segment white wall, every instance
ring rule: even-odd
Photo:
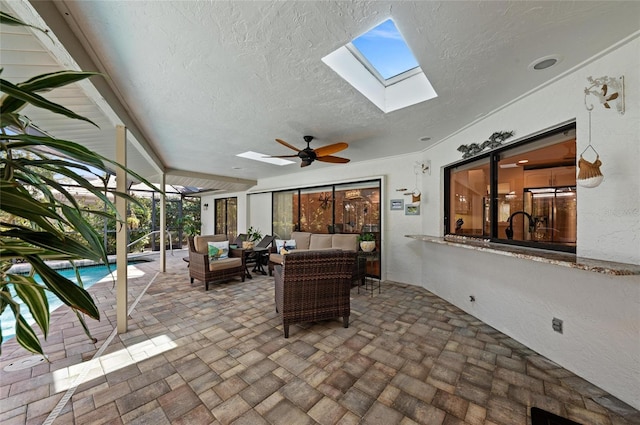
[[[271,193],[261,193],[257,194],[250,194],[248,197],[247,225],[259,229],[263,235],[270,235],[272,231],[272,197]]]
[[[409,242],[411,250],[421,250],[424,259],[421,283],[424,287],[635,407],[640,408],[640,276],[612,276],[463,249],[420,242]],[[592,144],[599,153],[605,178],[600,187],[589,189],[578,186],[578,256],[640,265],[640,108],[640,39],[635,39],[559,80],[534,92],[424,152],[424,159],[431,159],[435,174],[443,166],[460,159],[458,145],[482,141],[495,131],[514,130],[518,138],[572,119],[577,122],[577,153],[581,153],[588,144],[588,114],[584,104],[584,88],[588,86],[587,77],[625,76],[626,96],[626,112],[622,116],[597,104],[592,114]],[[426,204],[423,227],[426,234],[442,235],[442,222],[426,218],[440,215],[443,208],[442,178],[432,179],[424,177],[423,190],[429,199],[440,199]],[[565,330],[563,335],[551,331],[552,317],[563,319]],[[476,303],[469,302],[469,295],[476,296]]]
[[[481,320],[637,408],[640,406],[640,302],[640,283],[637,276],[614,276],[466,249],[416,241],[416,249],[420,243],[424,260],[423,286],[435,294],[459,307]],[[564,332],[560,334],[551,330],[553,317],[563,320]],[[475,296],[476,302],[470,302],[469,295]]]
[[[201,230],[201,234],[215,234],[215,199],[235,197],[237,198],[238,217],[237,218],[238,233],[245,233],[249,226],[247,223],[247,215],[244,213],[248,210],[247,203],[247,196],[246,192],[236,192],[230,193],[201,196],[201,221],[202,225]],[[206,211],[204,205],[206,204],[209,205]]]

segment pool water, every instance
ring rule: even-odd
[[[86,289],[105,278],[112,279],[109,275],[116,270],[116,264],[110,264],[110,271],[106,265],[85,266],[77,268],[82,278],[83,287]],[[15,321],[13,311],[8,305],[0,317],[0,325],[2,332],[2,342],[9,340],[15,336]],[[52,312],[63,304],[51,291],[45,291],[49,304],[49,311]],[[60,274],[77,284],[76,271],[71,268],[69,269],[55,270]],[[35,323],[29,309],[19,300],[21,313],[30,325]],[[8,287],[15,298],[16,294],[12,284]],[[38,283],[42,283],[40,276],[36,274],[35,279]],[[16,297],[15,299],[20,300]]]

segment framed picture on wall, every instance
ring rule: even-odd
[[[404,200],[402,199],[391,199],[390,202],[390,210],[403,210],[404,208]]]
[[[406,205],[405,208],[405,215],[420,215],[420,206],[418,205]]]

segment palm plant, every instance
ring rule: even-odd
[[[18,112],[27,105],[41,108],[95,125],[92,121],[42,97],[39,93],[80,81],[97,74],[92,72],[61,71],[37,76],[21,83],[15,84],[0,78],[0,91],[4,94],[0,101],[1,126],[0,131],[0,314],[10,307],[15,319],[15,334],[18,343],[28,351],[44,354],[39,338],[30,324],[24,318],[18,298],[28,308],[46,340],[48,334],[50,318],[46,292],[49,291],[74,310],[88,337],[92,339],[83,315],[99,321],[100,313],[90,294],[84,289],[79,275],[77,284],[60,275],[47,264],[45,260],[66,260],[89,259],[108,264],[107,255],[98,232],[87,219],[87,215],[100,216],[124,221],[122,217],[117,217],[115,206],[104,193],[108,192],[134,202],[130,195],[107,189],[108,166],[122,166],[76,143],[28,131],[29,121]],[[69,191],[56,180],[55,176],[63,176],[91,193],[107,205],[105,210],[80,206]],[[31,275],[8,273],[15,260],[23,260],[31,265]],[[0,22],[4,24],[31,26],[1,11]],[[80,173],[93,174],[102,181],[103,187],[96,187]],[[42,148],[52,149],[61,155],[55,156],[43,152]],[[148,184],[145,180],[130,170],[125,170],[132,176]],[[34,272],[41,276],[42,284],[35,282]]]
[[[261,240],[262,238],[262,233],[259,229],[251,227],[249,227],[247,231],[247,241],[253,242],[257,242]]]

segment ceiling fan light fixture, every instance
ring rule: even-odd
[[[350,159],[334,156],[332,154],[348,148],[348,144],[343,142],[334,143],[314,149],[309,146],[314,137],[312,136],[302,136],[307,144],[307,147],[303,149],[299,149],[281,139],[274,139],[279,143],[284,146],[297,152],[295,155],[277,155],[267,157],[269,158],[281,158],[298,157],[301,161],[301,167],[307,167],[317,160],[322,162],[335,163],[348,163]]]

